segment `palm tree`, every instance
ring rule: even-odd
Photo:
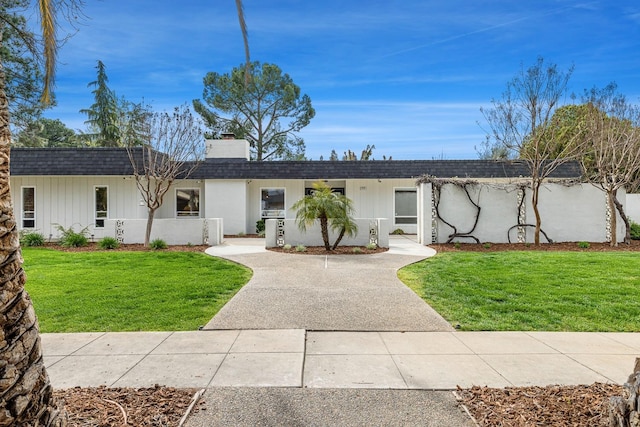
[[[333,192],[329,186],[323,182],[318,182],[313,184],[313,192],[298,201],[291,207],[296,211],[296,223],[301,231],[306,231],[307,226],[313,225],[316,221],[320,222],[321,233],[325,249],[328,251],[334,250],[343,238],[345,234],[353,236],[357,233],[357,226],[351,215],[353,212],[352,201],[345,196],[341,194]],[[339,231],[339,234],[333,246],[329,242],[329,227],[334,231]]]
[[[2,327],[0,334],[0,371],[2,375],[0,382],[0,426],[18,425],[25,426],[39,425],[50,426],[61,426],[67,424],[67,414],[52,398],[52,389],[43,361],[38,322],[31,300],[24,288],[25,280],[16,221],[13,212],[9,183],[10,174],[9,165],[11,136],[8,100],[5,90],[6,84],[6,77],[2,63],[0,61],[0,316]],[[45,62],[44,88],[41,100],[45,105],[49,103],[54,77],[57,42],[55,34],[55,5],[53,0],[39,0],[39,7],[43,36],[43,51]],[[0,47],[3,40],[0,32]]]

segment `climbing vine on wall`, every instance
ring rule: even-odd
[[[481,242],[474,234],[478,225],[482,209],[479,203],[480,192],[483,186],[501,189],[507,192],[518,191],[518,196],[515,208],[516,212],[516,223],[507,230],[507,241],[511,243],[512,230],[517,229],[518,242],[523,244],[526,240],[526,228],[535,227],[535,225],[526,222],[526,211],[525,206],[527,189],[531,187],[529,182],[495,183],[480,183],[474,180],[464,179],[443,179],[428,175],[424,175],[417,180],[417,184],[428,183],[432,185],[433,193],[433,210],[437,220],[451,228],[452,232],[447,237],[446,243],[450,243],[457,239],[473,239],[477,244]],[[443,217],[440,208],[443,186],[452,185],[464,192],[468,201],[474,208],[473,224],[468,231],[460,231],[461,227],[455,224],[449,219]],[[566,186],[576,185],[581,182],[573,180],[552,181]],[[474,200],[471,190],[479,185],[477,200]],[[541,233],[549,243],[554,242],[543,229]]]

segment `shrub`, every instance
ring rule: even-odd
[[[460,242],[456,242],[455,241],[454,246],[456,249],[460,249],[461,245]]]
[[[30,232],[24,233],[21,237],[20,241],[21,245],[31,247],[44,245],[45,241],[45,238],[43,234],[33,231],[35,232]]]
[[[630,236],[632,240],[640,240],[640,224],[637,223],[632,221],[630,225]]]
[[[352,251],[353,251],[354,254],[362,254],[363,252],[361,248],[359,247],[354,247]]]
[[[164,240],[157,238],[159,239],[154,239],[154,240],[150,242],[150,247],[155,250],[167,249],[167,244]]]
[[[377,244],[373,243],[368,243],[370,244],[367,244],[366,248],[369,250],[373,250],[377,249]]]
[[[88,245],[88,240],[87,236],[88,232],[88,227],[86,227],[77,232],[73,230],[73,225],[67,229],[60,225],[57,225],[57,229],[60,231],[61,235],[59,241],[60,245],[67,247],[82,247]]]
[[[307,250],[306,246],[305,246],[301,244],[299,245],[297,245],[295,249],[298,252],[305,252]]]
[[[590,243],[585,241],[578,242],[578,247],[584,249],[588,249],[590,247]]]
[[[288,251],[289,251],[293,248],[292,247],[290,244],[285,244],[283,247],[283,250]]]
[[[391,234],[396,235],[401,235],[405,234],[403,230],[399,228],[394,230],[393,230]]]
[[[492,245],[490,244],[492,243],[487,242],[483,244],[483,247],[486,249],[490,249]]]
[[[265,220],[263,219],[261,219],[256,222],[256,233],[260,236],[264,236],[265,230]]]
[[[104,237],[98,242],[98,246],[102,249],[109,250],[118,248],[120,244],[116,238],[112,237]]]

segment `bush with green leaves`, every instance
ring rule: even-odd
[[[283,246],[283,250],[288,251],[290,251],[292,249],[292,245],[288,244],[286,244]]]
[[[356,254],[362,254],[363,252],[361,248],[359,247],[354,247],[352,250],[353,253]]]
[[[256,233],[260,236],[264,236],[265,232],[265,220],[263,219],[261,219],[256,222]]]
[[[305,252],[307,250],[306,246],[305,246],[301,244],[299,245],[297,245],[295,249],[298,252]]]
[[[108,236],[103,238],[98,242],[98,246],[102,249],[109,250],[116,249],[118,248],[120,244],[117,239],[113,237]]]
[[[45,238],[43,234],[38,232],[33,231],[31,232],[27,232],[22,234],[20,240],[21,245],[31,247],[39,246],[43,246],[45,242]]]
[[[373,243],[368,243],[370,244],[367,244],[366,248],[369,250],[373,250],[377,249],[377,244]]]
[[[582,242],[578,242],[578,244],[577,244],[579,248],[586,249],[590,248],[590,243],[585,241],[580,241]]]
[[[403,232],[405,231],[400,228],[397,228],[390,233],[393,235],[402,235],[406,234]]]
[[[639,224],[635,222],[631,221],[630,228],[630,236],[632,240],[640,240],[640,224]]]
[[[150,247],[155,250],[158,250],[165,249],[168,247],[166,242],[163,240],[159,238],[155,239],[150,242]]]
[[[60,233],[59,244],[65,247],[82,247],[87,245],[89,241],[87,236],[89,232],[88,227],[83,228],[76,232],[71,225],[67,230],[61,225],[57,225],[56,227]]]

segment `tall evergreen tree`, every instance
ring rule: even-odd
[[[86,114],[88,118],[85,122],[90,128],[90,132],[86,136],[92,140],[97,146],[112,147],[116,147],[121,145],[121,133],[118,125],[119,117],[118,100],[115,93],[107,86],[108,80],[104,63],[98,59],[96,67],[97,71],[96,80],[89,83],[88,86],[93,88],[92,92],[95,101],[90,108],[80,110],[81,113]]]

